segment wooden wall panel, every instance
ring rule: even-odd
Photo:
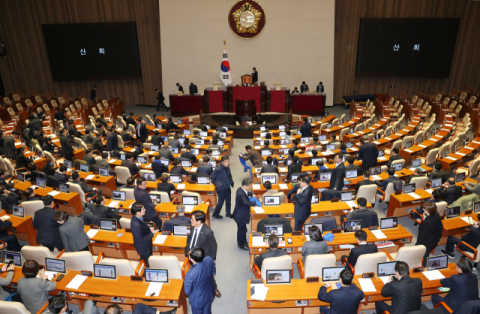
[[[156,105],[154,89],[162,87],[159,10],[158,0],[4,0],[0,0],[0,39],[4,40],[8,49],[8,57],[0,59],[0,70],[7,92],[20,89],[25,93],[36,88],[41,94],[52,90],[57,96],[66,92],[73,96],[84,94],[88,97],[92,85],[98,85],[97,94],[108,99],[118,95],[127,105],[142,103]],[[49,62],[42,31],[41,24],[74,23],[125,22],[123,21],[136,21],[138,41],[142,74],[142,79],[128,80],[108,80],[53,82]]]
[[[397,97],[403,92],[412,95],[420,91],[432,95],[437,89],[447,92],[452,88],[463,90],[468,86],[475,86],[480,89],[480,27],[480,2],[467,0],[336,0],[335,19],[335,37],[334,104],[342,103],[342,96],[347,95],[374,93],[386,93]],[[360,18],[445,18],[458,16],[461,20],[449,78],[403,78],[398,77],[384,78],[355,77],[356,60]],[[395,84],[395,89],[389,86]]]

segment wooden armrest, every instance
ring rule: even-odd
[[[345,260],[342,265],[344,266],[348,265],[350,268],[352,272],[353,275],[355,271],[355,270],[353,266],[350,264],[349,264],[347,260]]]
[[[255,278],[261,278],[261,272],[257,265],[255,264],[254,263],[252,269],[255,276]]]
[[[299,258],[297,262],[297,266],[298,266],[299,273],[302,279],[306,278],[305,277],[305,269],[303,263],[302,258]]]
[[[0,249],[6,248],[7,244],[1,240],[0,241]]]
[[[92,193],[93,192],[86,193],[85,194],[85,200],[86,202],[90,202],[92,200],[98,195],[98,191],[96,190],[94,190],[92,191],[96,194],[90,198],[88,198],[88,194]]]
[[[423,222],[423,215],[419,213],[419,212],[415,210],[417,209],[411,209],[413,210],[409,213],[409,217],[417,223],[420,224]],[[412,214],[413,212],[417,214],[421,217],[419,221],[418,219],[412,217]]]
[[[27,168],[23,167],[21,168],[16,168],[15,171],[22,170],[22,169],[26,170],[26,173],[29,174],[30,174],[30,173]]]
[[[377,192],[379,192],[383,195],[382,199],[386,198],[385,197],[385,192],[383,191],[379,188],[377,188]]]
[[[98,264],[105,258],[105,254],[102,252],[100,252],[97,258],[96,263]]]
[[[476,248],[475,248],[467,243],[463,241],[461,241],[456,247],[457,251],[458,251],[462,254],[466,256],[469,256],[466,253],[459,248],[462,244],[468,247],[473,250],[474,254],[472,258],[472,260],[475,260],[477,257],[477,252]]]
[[[143,260],[140,260],[140,261],[135,271],[135,275],[138,276],[143,276],[146,264],[147,263]]]
[[[191,265],[188,258],[187,257],[184,261],[184,262],[182,266],[182,278],[185,279],[185,276],[188,271],[189,270]]]
[[[63,249],[63,250],[59,252],[59,253],[56,257],[56,258],[60,258],[65,251],[65,249]]]
[[[394,261],[393,257],[386,251],[384,251],[384,252],[390,260],[390,261]]]
[[[46,302],[42,307],[36,314],[40,314],[44,312],[47,308],[49,306],[49,302]]]
[[[446,303],[442,301],[443,302],[440,302],[436,305],[434,307],[436,310],[439,306],[443,306],[448,312],[449,313],[453,313],[453,311]]]

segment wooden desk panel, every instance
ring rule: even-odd
[[[11,216],[8,220],[12,222],[12,227],[7,229],[10,234],[16,234],[17,238],[28,242],[32,246],[37,246],[36,239],[36,231],[33,227],[33,218],[30,216],[26,216],[23,218],[14,216],[10,214],[7,214],[5,210],[0,210],[0,217],[6,215]],[[13,232],[12,228],[13,228],[15,228],[17,232]]]

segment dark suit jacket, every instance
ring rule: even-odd
[[[179,175],[189,175],[189,172],[185,170],[182,166],[175,166],[171,168],[170,173],[170,174]]]
[[[318,85],[316,88],[317,93],[323,93],[324,91],[324,85]]]
[[[344,186],[345,172],[345,164],[341,163],[334,169],[333,169],[330,181],[330,187],[331,189],[335,188],[340,191],[342,190]]]
[[[442,178],[442,184],[446,182],[450,176],[450,172],[449,171],[435,170],[428,176],[430,182],[434,179],[438,178]]]
[[[369,185],[375,185],[375,181],[365,180],[361,181],[360,181],[356,184],[355,189],[355,193],[357,193],[359,188],[362,186]]]
[[[363,168],[355,165],[348,165],[346,166],[345,167],[345,171],[353,170],[357,170],[357,176],[363,176]]]
[[[0,186],[5,186],[7,190],[8,189],[9,190],[13,188],[14,186],[14,182],[13,184],[11,180],[10,182],[11,182],[10,184],[6,182],[3,178],[0,178]]]
[[[83,160],[87,162],[88,166],[91,166],[96,164],[96,160],[93,156],[86,154],[83,156]]]
[[[307,122],[303,124],[300,129],[301,135],[303,137],[312,137],[311,128],[311,127],[310,123]]]
[[[158,145],[162,144],[162,146],[164,142],[161,136],[159,135],[154,135],[153,137],[152,135],[151,141],[152,145]]]
[[[399,280],[387,283],[382,289],[381,292],[382,296],[386,297],[391,296],[392,298],[392,308],[395,309],[395,314],[405,314],[414,311],[419,310],[421,306],[422,283],[421,279],[415,278],[411,278],[407,275]]]
[[[387,186],[388,186],[388,183],[394,183],[396,181],[400,180],[400,179],[394,176],[392,176],[382,181],[375,181],[375,184],[380,187],[382,191],[385,191]]]
[[[131,124],[132,125],[135,127],[136,125],[135,121],[132,116],[129,116],[125,121],[127,125],[127,126]]]
[[[27,127],[28,128],[30,129],[30,136],[33,136],[34,133],[37,128],[42,128],[42,121],[38,119],[34,119],[30,121]]]
[[[207,174],[209,176],[213,173],[213,169],[210,165],[206,164],[202,164],[198,166],[197,170],[197,174]]]
[[[342,191],[340,190],[328,189],[321,192],[321,201],[326,201],[331,200],[337,198],[337,199],[341,199],[341,195]]]
[[[364,254],[377,253],[378,251],[377,246],[374,244],[365,244],[363,245],[359,245],[358,247],[351,249],[351,251],[347,259],[348,263],[354,267],[357,261],[358,257]]]
[[[15,143],[13,138],[10,134],[9,136],[5,137],[3,146],[4,154],[8,157],[14,160],[16,158],[15,147]]]
[[[12,210],[12,205],[18,205],[21,197],[20,195],[14,192],[10,192],[10,195],[3,195],[5,194],[0,195],[0,200],[2,207],[2,209],[7,210]]]
[[[210,256],[214,260],[216,260],[217,250],[217,243],[214,236],[214,232],[205,224],[203,224],[200,231],[200,234],[197,235],[197,239],[195,247],[201,247],[205,252],[205,256]],[[187,244],[185,248],[185,257],[190,250],[190,245],[195,231],[193,227],[189,236],[188,234],[187,240]]]
[[[74,150],[73,146],[71,143],[70,139],[63,135],[62,135],[58,138],[60,138],[61,150],[62,154],[72,154]]]
[[[162,231],[168,231],[173,232],[173,225],[176,224],[185,224],[190,225],[191,223],[191,219],[187,217],[183,216],[178,216],[164,222],[163,226]]]
[[[45,174],[49,175],[54,176],[55,172],[55,170],[53,166],[47,164],[47,165],[44,166],[42,170]]]
[[[226,168],[227,173],[227,177],[225,177],[225,167],[221,164],[220,164],[211,175],[210,178],[211,178],[211,182],[214,184],[217,191],[222,191],[234,186],[234,184],[231,172],[230,167]],[[227,179],[230,183],[230,185],[227,185]]]
[[[140,169],[133,161],[129,160],[125,160],[121,162],[121,166],[123,167],[127,167],[130,171],[131,176],[133,176],[139,173]]]
[[[471,229],[468,233],[464,234],[461,238],[462,241],[464,241],[475,248],[477,248],[480,243],[480,228],[475,228],[471,227],[474,229]]]
[[[69,176],[67,174],[63,174],[59,172],[57,172],[54,174],[54,178],[55,176],[59,181],[61,183],[67,183],[69,179]]]
[[[96,91],[93,87],[90,92],[90,99],[93,101],[96,97]]]
[[[171,191],[175,191],[175,185],[171,184],[173,183],[164,182],[160,182],[158,183],[157,184],[157,191],[163,192],[167,192],[170,198],[170,200],[172,200],[171,193]]]
[[[197,160],[196,156],[190,152],[185,152],[180,155],[180,157],[186,158],[192,161],[192,162],[196,162]]]
[[[91,134],[88,134],[84,136],[83,140],[86,145],[88,145],[92,144],[95,137]]]
[[[388,162],[387,163],[387,167],[390,168],[393,162],[393,161],[398,160],[403,158],[399,155],[395,155],[390,157]]]
[[[45,208],[36,211],[34,215],[33,226],[37,231],[36,240],[37,243],[56,247],[59,250],[63,250],[63,244],[60,236],[59,229],[59,224],[52,218],[57,212],[56,210],[50,207],[43,207]]]
[[[478,280],[476,275],[472,273],[468,274],[462,274],[452,275],[451,277],[442,279],[440,282],[442,286],[450,288],[450,290],[443,300],[454,312],[464,303],[471,300],[478,300]]]
[[[277,173],[277,175],[279,171],[277,166],[272,164],[266,164],[268,165],[263,165],[261,169],[261,173]]]
[[[258,82],[258,71],[254,71],[256,72],[252,72],[252,82],[254,83]]]
[[[174,159],[174,157],[170,150],[167,148],[163,148],[159,150],[159,157],[171,160],[172,162]]]
[[[152,170],[156,175],[157,179],[159,179],[163,173],[167,172],[168,174],[168,167],[163,164],[163,163],[155,161],[156,162],[152,162],[151,167],[152,165]]]
[[[198,89],[196,85],[189,85],[189,91],[190,95],[195,95],[193,94],[198,93]]]
[[[142,123],[138,125],[135,125],[135,135],[137,136],[137,140],[143,143],[144,141],[145,143],[148,137],[148,132],[146,128],[145,123]]]
[[[110,207],[102,205],[92,205],[91,208],[93,214],[100,218],[115,219],[116,219],[118,223],[121,217],[118,213],[118,209],[114,208],[110,208]]]
[[[133,137],[126,131],[122,131],[120,135],[121,135],[122,139],[125,142],[123,143],[132,141]]]
[[[442,236],[443,226],[440,216],[439,216],[438,212],[433,215],[427,216],[417,229],[419,229],[418,234],[416,245],[422,245],[422,244],[426,247],[426,251],[429,252],[437,246],[438,242]]]
[[[310,216],[311,212],[311,203],[313,192],[313,187],[309,184],[300,194],[296,193],[293,199],[295,201],[294,208],[294,217],[295,219],[300,221],[304,221]],[[299,188],[299,184],[295,187]]]
[[[119,150],[118,143],[118,138],[116,133],[114,131],[107,136],[107,151],[118,150]]]
[[[449,205],[456,201],[456,200],[462,196],[462,187],[460,186],[454,185],[456,186],[451,186],[447,188],[441,187],[440,190],[442,195],[444,195],[444,201]]]
[[[98,150],[96,151],[102,152],[105,148],[104,144],[103,143],[101,138],[96,136],[92,143],[91,148],[92,151]]]
[[[63,120],[65,119],[65,115],[63,111],[61,110],[57,110],[55,113],[54,117],[57,121],[59,120]]]
[[[302,83],[301,87],[301,91],[302,93],[306,91],[309,91],[309,88],[307,84],[303,85]]]
[[[133,216],[131,220],[131,230],[133,237],[134,245],[139,255],[148,256],[152,255],[152,240],[154,235],[151,231],[148,225],[147,225],[142,221],[135,216]]]
[[[353,283],[349,286],[345,286],[338,289],[333,289],[327,293],[327,288],[324,286],[321,287],[318,294],[318,299],[325,302],[330,303],[330,314],[356,314],[361,300],[364,298],[364,293]]]
[[[135,161],[139,155],[144,154],[144,152],[142,148],[138,147],[137,147],[133,153]]]
[[[157,312],[156,308],[153,308],[147,305],[141,303],[137,303],[134,308],[132,314],[156,314]]]
[[[368,208],[363,208],[365,209],[359,209],[352,212],[347,215],[347,221],[356,220],[362,220],[362,228],[368,228],[371,226],[379,226],[377,213],[373,210],[369,210]]]
[[[135,187],[134,192],[134,196],[136,201],[139,202],[143,202],[145,209],[146,209],[144,218],[150,219],[157,215],[157,213],[155,209],[155,204],[153,204],[152,200],[147,191],[142,189],[138,187]],[[161,228],[161,225],[156,227]]]
[[[303,165],[299,163],[293,163],[289,165],[288,164],[287,180],[291,180],[292,173],[293,174],[302,172],[302,169]]]
[[[172,121],[168,121],[167,127],[169,132],[169,130],[173,130],[177,128],[177,125]]]
[[[264,260],[268,258],[275,257],[283,256],[288,254],[287,252],[281,249],[270,249],[269,251],[262,253],[259,255],[255,257],[254,262],[259,267],[260,271]]]
[[[265,225],[270,224],[268,225],[279,224],[283,225],[284,234],[285,233],[291,233],[292,231],[292,227],[289,220],[287,218],[277,217],[271,217],[267,218],[264,218],[257,223],[256,229],[259,233],[260,232],[264,233],[265,229]]]
[[[248,197],[242,187],[239,187],[236,192],[236,203],[233,214],[234,220],[239,224],[248,224],[250,221],[250,207],[255,205],[257,203],[249,201],[249,197],[253,195],[250,191],[248,194]]]

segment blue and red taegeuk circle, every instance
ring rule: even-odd
[[[230,70],[229,62],[227,61],[222,61],[221,66],[222,73],[223,72],[229,72]]]

